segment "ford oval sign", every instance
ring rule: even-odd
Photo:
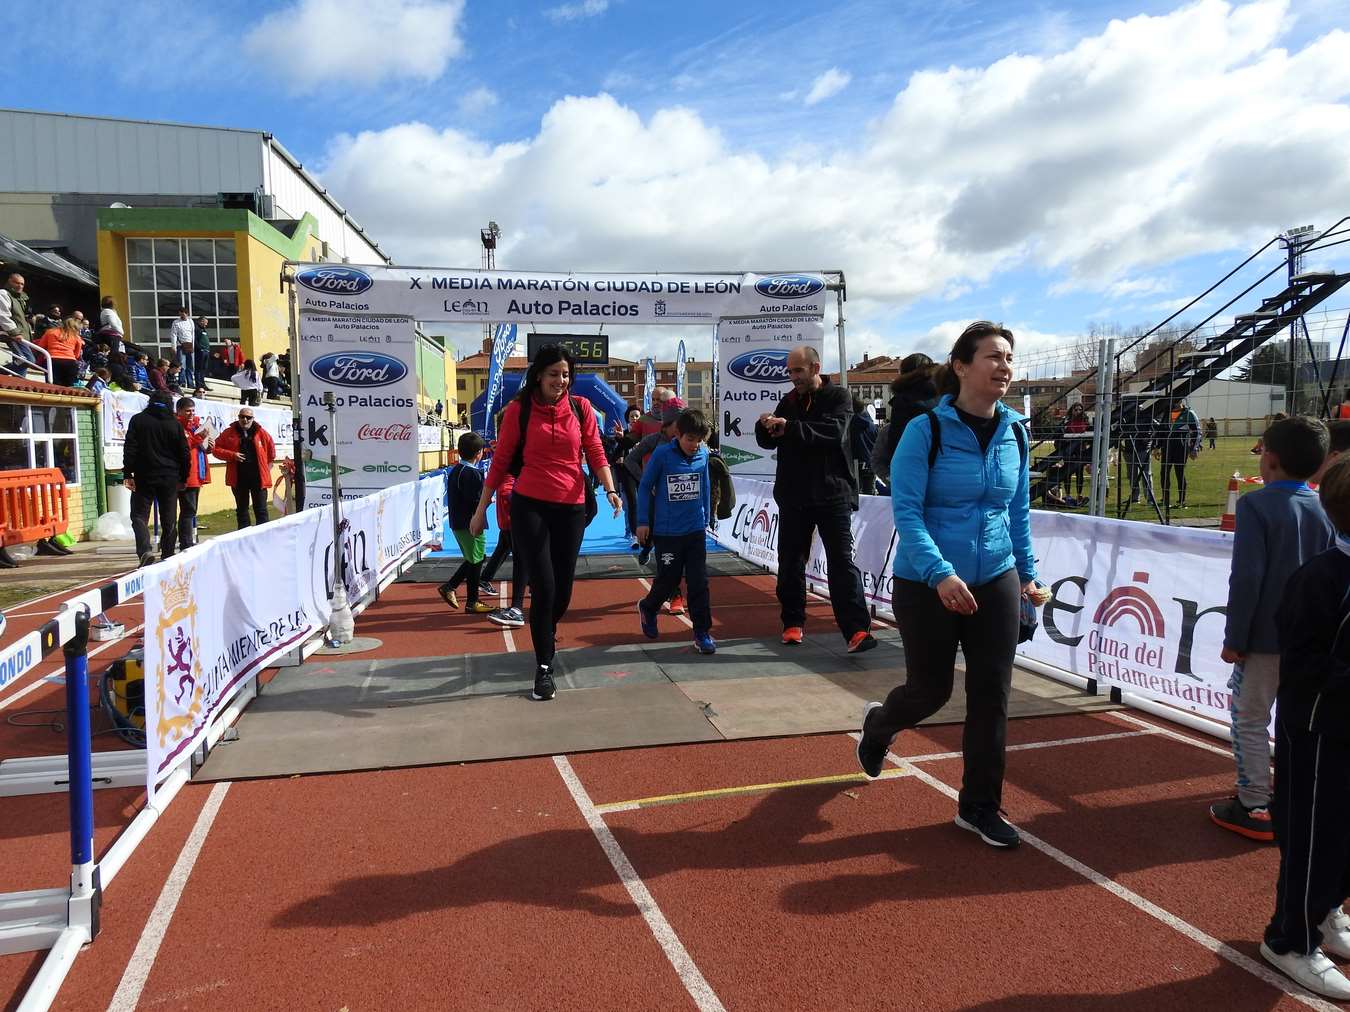
[[[825,286],[822,280],[807,275],[795,274],[781,274],[764,277],[755,283],[755,289],[761,296],[785,299],[802,299],[821,293]]]
[[[321,381],[344,387],[375,387],[388,385],[400,381],[407,373],[407,367],[399,360],[387,355],[371,352],[339,352],[320,357],[310,364],[310,372]]]
[[[324,265],[303,270],[296,275],[296,279],[299,283],[312,290],[328,294],[347,296],[359,295],[373,286],[373,280],[364,272],[353,268],[336,265]]]
[[[787,382],[790,378],[787,369],[788,350],[784,349],[750,351],[735,357],[727,364],[728,371],[734,376],[742,380],[759,383],[776,384]]]

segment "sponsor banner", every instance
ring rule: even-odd
[[[1023,655],[1223,723],[1230,723],[1228,682],[1232,669],[1221,660],[1233,535],[1214,531],[1033,511],[1033,539],[1041,581],[1052,589],[1052,599],[1041,611],[1041,626],[1034,639],[1018,648]]]
[[[678,345],[676,361],[676,394],[683,403],[686,399],[686,377],[687,365],[685,344],[682,339]]]
[[[514,349],[517,338],[517,326],[513,324],[507,325],[498,325],[494,334],[492,351],[486,388],[485,411],[485,438],[492,439],[495,433],[496,419],[496,404],[500,396],[504,382],[506,362]]]
[[[419,425],[417,432],[418,452],[439,452],[442,448],[442,434],[445,430],[443,426],[427,425]]]
[[[123,465],[121,456],[126,430],[132,416],[144,409],[149,401],[146,395],[131,392],[106,390],[101,393],[101,424],[105,466],[115,470]],[[290,459],[293,448],[293,419],[290,409],[263,404],[253,409],[257,421],[273,438],[278,458]],[[209,424],[213,432],[217,434],[237,419],[240,404],[202,398],[194,398],[197,414]]]
[[[776,465],[775,454],[757,446],[754,430],[758,417],[775,410],[779,402],[792,388],[787,371],[787,357],[793,346],[810,343],[823,357],[824,333],[821,319],[797,315],[765,319],[720,320],[717,329],[718,360],[718,409],[715,424],[719,424],[722,454],[732,474],[756,477],[773,476]]]
[[[339,481],[343,499],[355,499],[410,480],[418,473],[417,377],[415,367],[415,333],[411,319],[372,316],[347,317],[301,313],[299,390],[306,461],[306,506],[319,506],[332,500],[330,479],[334,446],[331,417],[321,400],[325,392],[335,395]]]
[[[296,290],[301,312],[371,313],[404,316],[421,321],[483,323],[610,323],[687,325],[696,322],[714,323],[721,317],[796,314],[823,318],[827,294],[825,278],[819,273],[737,274],[601,274],[341,265],[320,263],[296,265]]]
[[[330,620],[334,543],[331,507],[321,507],[215,538],[135,575],[145,579],[145,693],[149,791],[197,748],[210,725],[248,680],[325,628]],[[341,538],[344,554],[342,577],[353,611],[358,611],[373,597],[375,590],[423,545],[433,542],[441,529],[445,476],[440,470],[415,483],[411,481],[344,505]],[[298,565],[276,566],[276,559],[295,559]]]

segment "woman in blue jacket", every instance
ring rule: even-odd
[[[967,712],[963,737],[964,774],[955,823],[999,847],[1015,847],[1021,838],[1000,816],[1008,701],[1023,596],[1037,594],[1030,530],[1027,451],[1021,415],[1001,403],[1012,377],[1013,334],[997,324],[981,321],[968,326],[951,350],[933,414],[915,416],[906,427],[891,462],[892,508],[898,538],[891,600],[905,647],[907,682],[891,691],[884,703],[868,703],[858,746],[858,759],[867,775],[877,777],[893,737],[940,710],[952,693],[956,649],[964,651]],[[934,454],[934,419],[938,437]]]

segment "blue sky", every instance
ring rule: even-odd
[[[775,3],[415,0],[107,4],[58,2],[32,7],[0,46],[13,75],[6,103],[20,108],[268,129],[322,179],[399,262],[475,265],[478,228],[492,217],[503,225],[499,267],[563,269],[842,268],[848,273],[850,354],[936,350],[969,318],[1002,318],[1040,350],[1084,333],[1091,324],[1151,325],[1284,226],[1329,223],[1350,211],[1350,47],[1345,0],[1026,3],[929,2]],[[619,351],[674,347],[678,332],[615,333]],[[95,56],[43,69],[77,24]]]

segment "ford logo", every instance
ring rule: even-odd
[[[728,371],[737,378],[751,382],[773,384],[788,382],[790,378],[787,369],[788,349],[760,350],[747,352],[733,358],[728,364]]]
[[[407,373],[407,367],[397,359],[386,355],[370,352],[339,352],[320,357],[310,364],[310,372],[319,379],[335,385],[347,387],[373,387],[389,385],[402,379]]]
[[[753,285],[758,293],[766,297],[786,299],[800,299],[809,297],[819,293],[825,288],[823,280],[800,274],[781,274],[763,277]]]
[[[341,266],[326,265],[307,269],[298,273],[295,280],[314,291],[338,295],[353,296],[361,294],[373,286],[373,281],[369,275],[357,269]]]

